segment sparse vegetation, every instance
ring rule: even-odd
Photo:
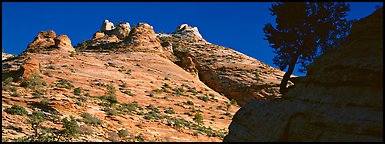
[[[64,79],[60,79],[56,81],[56,87],[69,89],[69,90],[73,88],[74,88],[74,84],[73,86],[68,80]]]
[[[13,80],[13,78],[11,77],[9,77],[4,80],[4,84],[10,84]]]
[[[93,124],[91,125],[97,126],[102,124],[102,121],[95,116],[93,116],[90,114],[86,112],[84,112],[81,116],[83,117],[83,121],[88,124]]]
[[[8,108],[4,110],[6,112],[13,115],[22,115],[22,116],[27,114],[27,112],[25,108],[19,105],[14,105],[10,108]]]
[[[187,105],[193,105],[195,104],[191,101],[189,100],[185,102]]]
[[[45,68],[47,69],[56,69],[56,66],[52,65],[50,65]]]
[[[193,118],[194,121],[199,125],[203,124],[203,117],[199,112],[195,114]]]
[[[64,118],[62,121],[64,130],[63,131],[64,134],[67,135],[72,135],[80,133],[79,129],[79,125],[77,124],[76,119],[72,116],[70,116],[69,120],[68,118]]]
[[[21,87],[35,89],[39,88],[43,86],[46,86],[47,85],[45,81],[42,80],[42,76],[38,75],[40,74],[34,73],[33,73],[30,78],[27,79],[20,84]]]
[[[74,94],[78,96],[82,95],[81,94],[81,90],[82,91],[81,87],[78,87],[74,89]]]
[[[175,114],[175,111],[171,108],[168,109],[164,111],[164,112],[168,114]]]

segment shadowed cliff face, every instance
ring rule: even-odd
[[[354,24],[347,42],[339,48],[324,54],[318,58],[314,63],[309,66],[309,71],[307,76],[294,79],[295,87],[291,89],[285,94],[283,99],[268,101],[255,101],[241,108],[234,117],[229,129],[229,134],[225,137],[224,141],[383,141],[383,27],[383,10],[381,8],[369,16],[360,20]]]

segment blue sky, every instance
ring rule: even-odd
[[[272,66],[277,67],[272,61],[274,54],[267,41],[263,40],[264,34],[262,29],[265,24],[270,22],[274,23],[275,18],[271,16],[268,9],[272,3],[268,2],[239,2],[241,3],[230,2],[132,2],[72,2],[2,2],[2,47],[5,52],[13,54],[20,54],[34,38],[38,32],[52,29],[58,34],[67,34],[71,40],[73,45],[76,45],[84,39],[89,40],[96,31],[98,31],[104,19],[107,19],[115,24],[119,20],[132,24],[136,24],[140,22],[146,22],[153,26],[156,32],[172,33],[180,24],[186,23],[192,26],[198,27],[201,34],[206,40],[212,43],[232,48]],[[359,19],[368,15],[375,11],[375,6],[384,4],[381,2],[350,2],[351,10],[348,14],[348,19]],[[294,75],[304,75],[295,70]]]

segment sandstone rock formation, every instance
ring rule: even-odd
[[[192,38],[198,41],[206,42],[203,38],[199,32],[198,28],[196,27],[192,27],[187,24],[183,24],[177,27],[177,28],[173,34],[178,35],[184,37]]]
[[[109,31],[115,29],[115,27],[113,23],[108,21],[109,20],[104,20],[101,26],[100,31],[102,32]]]
[[[33,53],[45,51],[49,50],[53,50],[57,49],[72,52],[70,51],[75,51],[71,43],[71,41],[67,35],[60,35],[57,37],[56,38],[56,34],[53,30],[49,30],[47,31],[43,31],[38,33],[38,34],[32,42],[28,45],[26,50],[22,53],[28,52]]]
[[[38,34],[34,39],[27,47],[28,51],[29,50],[43,49],[48,48],[55,45],[55,40],[54,40],[56,37],[56,33],[53,31],[51,30],[47,30],[49,31],[43,31],[38,33]]]
[[[128,44],[133,45],[133,48],[131,49],[134,49],[138,51],[150,51],[163,53],[165,51],[161,45],[160,40],[157,38],[153,29],[153,27],[146,23],[140,23],[134,28],[133,28],[128,37],[124,42],[124,43]]]
[[[55,47],[56,47],[63,50],[70,51],[70,52],[75,51],[75,50],[72,45],[71,42],[71,41],[68,37],[67,35],[59,35],[58,37],[54,39],[55,41]]]
[[[130,25],[128,22],[123,23],[119,21],[118,20],[117,25],[116,29],[113,23],[108,21],[109,20],[104,20],[100,29],[100,31],[95,32],[91,40],[87,41],[87,46],[89,46],[91,48],[95,48],[95,47],[108,49],[111,45],[121,42],[128,36],[131,30]]]
[[[225,137],[224,141],[355,141],[375,141],[379,142],[383,141],[383,26],[383,11],[381,7],[376,12],[369,16],[360,20],[354,24],[351,32],[348,38],[348,42],[344,44],[339,48],[324,54],[315,60],[310,66],[307,76],[295,79],[295,84],[282,99],[269,101],[255,101],[247,105],[239,110],[234,117],[233,121],[229,127],[229,134]]]
[[[157,34],[157,36],[160,40],[163,47],[169,47],[173,49],[173,54],[179,58],[174,62],[187,71],[196,76],[207,85],[216,91],[221,93],[230,99],[235,99],[239,105],[243,106],[249,102],[258,99],[272,99],[282,97],[279,93],[279,84],[284,72],[263,63],[236,51],[232,49],[212,44],[206,41],[197,34],[197,28],[193,28],[185,24],[181,24],[173,34]],[[290,81],[288,85],[293,85]]]
[[[14,57],[14,55],[12,54],[10,54],[2,52],[2,61],[6,60],[6,59]]]

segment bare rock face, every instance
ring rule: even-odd
[[[75,51],[75,50],[72,45],[71,42],[71,41],[68,37],[67,35],[59,35],[58,37],[54,39],[55,41],[55,47],[56,47],[63,50],[69,51],[72,52],[70,51]]]
[[[23,72],[23,80],[25,80],[29,78],[35,73],[39,73],[40,72],[39,61],[39,60],[32,58],[28,58],[21,67],[21,69]]]
[[[14,57],[14,55],[10,54],[9,54],[2,52],[2,59],[3,61],[9,58]]]
[[[55,45],[55,41],[54,40],[56,37],[56,33],[54,31],[50,30],[46,31],[43,31],[38,33],[38,34],[35,38],[27,47],[27,49],[31,50],[38,49],[42,49],[50,47]]]
[[[318,58],[314,63],[310,65],[308,74],[304,77],[293,79],[295,84],[282,99],[269,101],[255,101],[247,105],[239,110],[234,117],[233,121],[229,127],[229,134],[225,137],[224,141],[374,141],[379,142],[383,141],[383,26],[383,10],[381,8],[371,15],[355,23],[346,43],[339,48],[326,53]]]
[[[100,31],[102,32],[111,30],[115,29],[115,27],[113,23],[108,21],[109,20],[104,20],[101,26]]]

